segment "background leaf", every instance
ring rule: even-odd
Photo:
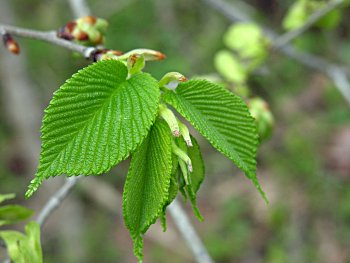
[[[152,127],[149,134],[139,148],[133,154],[130,167],[125,184],[123,196],[123,212],[125,223],[131,234],[134,244],[134,254],[141,260],[143,256],[142,252],[143,244],[142,235],[146,232],[150,225],[154,223],[161,213],[164,205],[168,201],[171,174],[172,170],[172,163],[171,132],[167,124],[163,121],[158,119]]]
[[[1,203],[7,200],[14,199],[16,195],[13,193],[9,193],[11,194],[1,194],[0,197],[0,203]]]
[[[33,212],[33,211],[26,208],[22,206],[16,205],[8,205],[0,207],[0,226],[4,225],[13,224],[14,224],[20,221],[27,219],[32,216]]]
[[[266,200],[265,194],[262,190],[256,177],[256,154],[258,143],[258,136],[254,120],[251,116],[247,107],[241,99],[220,86],[209,82],[205,80],[192,80],[181,84],[173,91],[167,91],[164,95],[164,100],[170,104],[194,126],[203,136],[207,138],[214,147],[234,162],[239,168],[243,170],[248,178],[252,180],[254,184],[265,199]]]
[[[100,174],[107,171],[129,155],[141,142],[147,134],[149,129],[153,122],[157,113],[160,94],[157,81],[148,74],[144,73],[135,74],[127,80],[127,70],[124,64],[115,60],[108,60],[95,63],[73,75],[55,94],[49,106],[45,111],[42,129],[42,148],[39,167],[36,176],[36,180],[30,185],[27,197],[33,193],[44,178],[61,174],[76,175],[82,174],[86,175],[95,174]]]
[[[5,241],[8,251],[9,255],[11,259],[14,263],[41,263],[43,262],[41,245],[40,240],[40,225],[36,222],[31,222],[26,225],[25,229],[26,235],[16,231],[0,231],[0,237]]]

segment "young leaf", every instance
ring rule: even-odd
[[[4,225],[13,224],[17,223],[30,217],[33,213],[33,211],[26,208],[22,206],[16,205],[8,205],[0,207],[0,226]]]
[[[115,60],[105,60],[93,64],[81,70],[70,78],[55,94],[49,106],[45,111],[42,129],[42,147],[39,166],[35,179],[30,185],[26,195],[28,198],[37,188],[43,179],[61,174],[76,175],[85,174],[83,175],[99,174],[106,172],[122,160],[128,157],[130,152],[134,151],[146,136],[157,114],[160,93],[157,81],[148,74],[144,73],[135,74],[127,80],[128,71],[124,64]]]
[[[167,124],[162,120],[158,119],[152,127],[149,134],[140,146],[133,154],[130,167],[125,184],[123,196],[123,212],[125,223],[131,234],[134,244],[134,253],[141,262],[143,256],[142,252],[143,244],[142,236],[161,214],[163,207],[167,201],[169,196],[170,179],[172,170],[172,154],[171,141],[172,139],[171,132]]]
[[[0,194],[0,203],[1,203],[7,200],[14,199],[16,195],[13,193],[9,193],[11,194]]]
[[[244,171],[246,175],[254,184],[266,201],[266,197],[260,186],[256,176],[256,160],[255,160],[258,143],[258,136],[254,120],[251,116],[247,107],[241,99],[221,86],[211,83],[205,80],[192,80],[187,82],[179,84],[175,91],[167,90],[163,97],[164,101],[170,104],[194,126],[203,136],[207,138],[214,147],[234,162],[238,167]]]
[[[26,263],[30,262],[41,263],[43,262],[41,245],[40,242],[40,227],[37,222],[29,222],[25,228],[26,235],[16,231],[0,231],[0,237],[3,239],[7,246],[8,252],[12,262],[17,263]]]
[[[198,220],[203,221],[203,217],[198,209],[196,199],[196,195],[205,176],[205,169],[204,164],[200,150],[200,148],[195,138],[191,135],[191,139],[193,146],[188,148],[186,144],[183,140],[179,139],[178,138],[177,142],[180,148],[186,152],[190,158],[192,162],[193,171],[187,175],[190,177],[190,184],[184,186],[184,189],[188,195],[192,205],[193,211]]]

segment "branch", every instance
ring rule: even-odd
[[[67,1],[69,2],[71,9],[73,12],[75,17],[78,18],[85,16],[90,15],[90,9],[85,0],[71,0]]]
[[[39,213],[36,220],[42,228],[48,218],[61,204],[64,200],[69,194],[77,183],[83,176],[81,175],[77,177],[70,177],[66,179],[66,181],[62,187],[51,197],[50,198]]]
[[[90,58],[91,53],[97,49],[93,47],[86,47],[82,45],[77,44],[73,42],[58,38],[55,31],[40,31],[28,29],[21,28],[3,24],[0,24],[0,34],[8,33],[12,35],[28,38],[39,40],[54,44],[79,53],[83,55],[86,58]]]
[[[294,30],[288,32],[280,36],[274,41],[273,46],[274,48],[279,49],[281,48],[290,42],[294,39],[298,37],[306,31],[315,23],[330,12],[338,7],[343,3],[344,3],[344,0],[332,0],[334,1],[330,1],[327,5],[310,15],[308,19],[304,24],[304,25]]]
[[[177,198],[167,207],[173,219],[174,223],[187,243],[188,247],[191,249],[197,263],[214,263],[205,247],[202,242],[191,223],[188,217],[185,212],[182,208]]]
[[[349,81],[347,77],[348,73],[345,67],[337,65],[323,58],[309,53],[301,52],[297,50],[291,45],[287,44],[276,46],[272,44],[275,50],[279,50],[286,55],[304,65],[310,68],[318,71],[323,73],[329,77],[333,82],[335,86],[343,96],[346,101],[350,104],[350,85]],[[233,22],[255,22],[250,15],[246,13],[238,7],[233,5],[232,3],[228,4],[228,3],[222,0],[201,0],[211,7],[219,12],[228,19]],[[279,39],[278,35],[272,30],[270,28],[262,27],[262,29],[265,33],[265,36],[273,43]],[[333,3],[338,2],[342,0],[334,0]]]

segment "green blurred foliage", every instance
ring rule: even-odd
[[[42,263],[43,261],[40,238],[40,226],[35,222],[29,222],[25,227],[25,231],[26,235],[16,231],[9,231],[11,230],[4,231],[0,231],[0,236],[4,241],[6,243],[9,255],[13,263],[27,263],[29,262]]]
[[[349,107],[331,82],[323,76],[278,53],[268,50],[262,64],[266,70],[262,73],[253,70],[245,79],[245,85],[249,87],[251,93],[267,101],[275,118],[275,130],[269,141],[265,142],[259,152],[258,169],[259,179],[270,200],[270,205],[266,207],[249,189],[254,190],[229,162],[222,158],[200,139],[208,172],[197,203],[206,221],[195,225],[216,262],[263,262],[270,263],[349,262],[350,232],[350,171],[342,176],[334,160],[329,158],[329,153],[335,145],[336,131],[350,126],[350,116]],[[229,49],[223,39],[232,24],[200,1],[185,0],[171,1],[146,1],[90,2],[96,15],[108,20],[109,26],[106,37],[106,47],[124,51],[142,47],[161,51],[167,55],[167,59],[161,62],[148,63],[145,69],[159,78],[169,71],[179,71],[187,77],[207,74],[220,82],[227,83],[217,76],[214,57],[221,49],[239,58],[236,51]],[[68,262],[65,253],[65,246],[85,248],[86,256],[80,263],[105,262],[130,262],[128,251],[131,251],[131,241],[125,237],[122,221],[117,216],[109,214],[79,191],[76,195],[84,209],[84,238],[80,244],[63,244],[56,232],[50,239],[44,239],[50,233],[45,231],[43,246],[45,262],[55,263]],[[90,62],[76,58],[68,51],[62,48],[31,40],[19,39],[26,61],[28,74],[35,84],[34,88],[39,95],[44,109],[55,90],[72,74]],[[342,7],[326,16],[307,32],[296,39],[293,43],[299,50],[314,53],[332,61],[349,66],[350,52],[350,23],[346,8]],[[16,13],[16,25],[46,30],[57,29],[73,18],[65,1],[23,1],[15,0],[11,2]],[[12,167],[12,154],[19,151],[14,143],[16,135],[6,112],[3,108],[0,115],[0,192],[15,192],[22,198],[29,179]],[[258,9],[258,20],[282,32],[283,14],[291,14],[291,6],[302,1],[252,1],[247,1]],[[161,244],[146,240],[146,262],[190,262],[181,253],[171,252]],[[128,162],[106,176],[98,177],[121,191]],[[182,240],[176,238],[173,242],[174,251]],[[310,12],[301,16],[303,24]],[[268,10],[265,6],[273,6],[272,11]],[[175,227],[169,222],[168,230]],[[237,44],[242,43],[239,38]]]

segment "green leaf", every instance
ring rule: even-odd
[[[247,107],[243,101],[237,96],[218,85],[209,82],[205,80],[192,80],[181,84],[173,91],[169,90],[164,94],[163,99],[170,104],[182,115],[218,150],[234,162],[239,168],[243,170],[248,178],[252,181],[263,197],[267,201],[266,197],[260,186],[256,176],[256,153],[258,145],[258,136],[254,120],[251,116]]]
[[[29,218],[33,213],[33,211],[21,206],[17,205],[8,205],[0,207],[0,226],[4,225],[13,224]]]
[[[299,0],[294,2],[292,6],[289,8],[288,12],[283,20],[283,25],[284,29],[289,30],[291,30],[296,29],[300,27],[304,24],[308,17],[310,12],[309,12],[307,7],[308,5],[308,0]]]
[[[231,26],[225,34],[224,39],[225,44],[231,49],[237,52],[241,58],[246,59],[255,59],[260,60],[264,59],[267,55],[267,47],[268,41],[265,37],[261,29],[257,24],[253,23],[236,23]]]
[[[203,217],[200,212],[197,206],[196,195],[205,176],[205,170],[204,163],[198,142],[196,140],[192,135],[191,139],[193,146],[188,148],[186,144],[181,138],[177,140],[179,147],[187,153],[191,160],[192,164],[193,171],[187,175],[190,177],[190,184],[184,186],[184,189],[188,195],[192,205],[193,211],[198,220],[203,221]]]
[[[0,194],[0,203],[1,203],[7,200],[14,199],[16,195],[13,193],[9,193],[11,194]]]
[[[142,261],[143,253],[142,255],[143,241],[142,236],[161,214],[163,207],[167,201],[169,196],[170,179],[172,170],[172,152],[171,143],[172,139],[171,132],[167,124],[162,120],[158,119],[152,127],[149,134],[138,149],[134,152],[132,158],[124,189],[123,198],[123,212],[125,223],[131,234],[134,244],[134,252],[138,259]]]
[[[41,263],[43,258],[41,246],[40,237],[40,227],[38,223],[33,221],[34,222],[30,222],[26,225],[25,230],[26,234],[27,234],[30,253],[32,256],[33,260],[28,262],[32,262]]]
[[[157,81],[147,73],[134,74],[131,78],[127,79],[128,74],[126,66],[121,62],[114,60],[105,60],[93,64],[81,70],[70,78],[55,94],[49,106],[45,111],[42,129],[42,147],[39,167],[35,178],[26,194],[27,198],[34,192],[45,178],[62,174],[75,175],[85,174],[83,175],[100,174],[106,172],[122,160],[126,159],[132,151],[134,151],[146,136],[157,114],[160,93]]]
[[[26,225],[25,229],[26,235],[16,231],[0,231],[0,236],[6,244],[10,258],[11,258],[12,262],[17,263],[26,263],[30,262],[41,263],[43,262],[42,251],[40,241],[40,225],[36,222],[31,222]]]
[[[247,71],[239,60],[233,53],[226,50],[222,50],[216,53],[214,60],[214,63],[217,70],[221,75],[229,81],[231,81],[238,84],[241,84],[245,82],[247,78]]]
[[[179,188],[177,181],[178,171],[178,158],[176,155],[172,154],[172,169],[170,181],[169,192],[167,200],[163,207],[161,215],[160,214],[160,219],[163,230],[165,232],[167,228],[166,217],[166,209],[176,197],[178,192],[178,188]]]
[[[192,147],[187,147],[187,151],[188,155],[192,161],[193,171],[190,175],[191,179],[191,189],[192,187],[194,193],[197,193],[205,177],[205,168],[199,144],[193,136],[191,136],[191,140],[193,145]]]
[[[22,233],[15,231],[0,231],[0,237],[5,241],[6,245],[10,259],[15,263],[26,263],[25,260],[24,256],[21,252],[20,250],[20,246],[21,244],[25,244],[26,238]]]

